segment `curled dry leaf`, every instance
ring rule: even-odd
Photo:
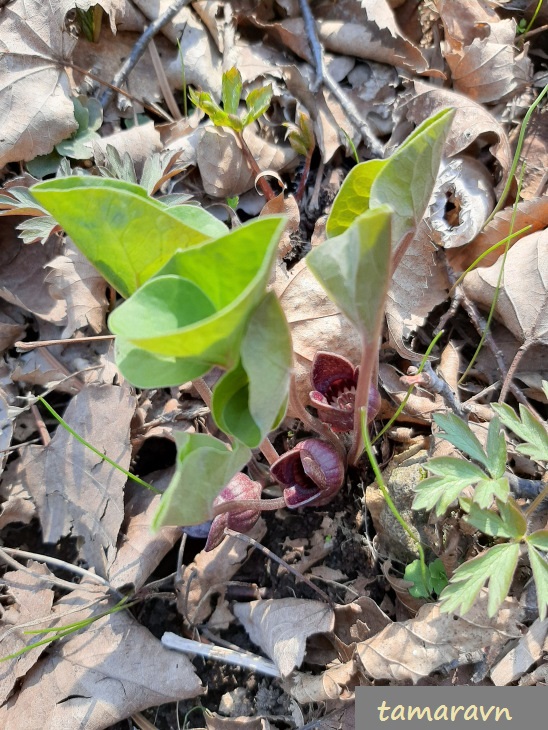
[[[300,704],[308,704],[314,702],[327,702],[336,700],[338,705],[343,700],[351,701],[353,696],[352,688],[359,684],[359,676],[354,661],[349,661],[344,664],[336,663],[320,675],[313,675],[296,672],[284,684],[286,691]]]
[[[494,315],[518,340],[522,345],[528,346],[538,343],[548,344],[548,229],[522,238],[511,248],[506,259],[504,270],[504,278],[500,288]],[[502,263],[502,258],[490,267],[479,268],[469,273],[464,279],[463,286],[467,295],[481,306],[488,309],[493,300]]]
[[[67,312],[67,324],[62,333],[60,338],[69,338],[78,330],[88,326],[97,334],[105,328],[105,315],[108,308],[108,301],[106,297],[107,284],[103,278],[81,252],[73,246],[71,239],[66,239],[67,246],[63,255],[56,257],[46,265],[51,270],[45,280],[50,286],[50,291],[53,298],[66,302]]]
[[[438,395],[434,395],[421,390],[416,390],[409,398],[399,420],[408,420],[414,423],[431,423],[432,414],[444,408],[443,399]],[[408,388],[402,384],[400,380],[401,374],[397,371],[395,367],[386,363],[380,363],[379,370],[379,379],[383,389],[392,399],[397,407],[401,404],[407,393]]]
[[[208,552],[200,551],[193,562],[184,569],[181,584],[178,588],[177,606],[180,614],[194,625],[205,622],[212,612],[212,602],[215,595],[224,592],[226,584],[239,569],[245,559],[250,548],[248,544],[236,538],[228,536],[219,546]],[[266,533],[266,524],[262,517],[248,534],[259,542]]]
[[[300,666],[305,657],[306,641],[313,634],[331,632],[334,626],[334,613],[330,607],[320,602],[306,599],[284,598],[280,599],[262,600],[235,604],[233,612],[244,626],[251,640],[265,652],[275,663],[283,677],[288,677],[295,668]]]
[[[195,697],[204,691],[189,659],[168,649],[125,610],[100,619],[84,629],[53,645],[45,659],[36,664],[26,676],[19,691],[0,710],[0,726],[7,730],[17,730],[21,728],[57,728],[66,727],[90,730],[101,730],[149,707]],[[84,620],[113,607],[115,603],[101,586],[83,584],[56,604],[55,609],[60,616],[58,625]],[[82,609],[63,619],[62,614],[78,606]]]
[[[462,272],[472,265],[476,259],[490,248],[504,239],[510,234],[513,219],[513,233],[517,233],[527,226],[531,228],[513,237],[510,243],[511,247],[520,239],[535,232],[545,229],[548,225],[548,196],[518,202],[514,218],[514,208],[508,208],[497,213],[493,219],[475,239],[468,245],[459,250],[448,250],[448,261],[455,272]],[[482,259],[481,264],[484,267],[492,265],[504,252],[506,246],[502,245]]]
[[[25,473],[20,470],[21,458],[10,462],[2,475],[2,468],[9,453],[0,453],[0,473],[3,477],[0,481],[0,496],[3,500],[0,506],[0,529],[11,523],[17,522],[27,524],[36,516],[36,505],[23,485],[20,475]],[[9,435],[9,429],[2,420],[2,396],[0,392],[0,448],[8,448],[2,444],[10,443],[3,440],[4,434]]]
[[[537,618],[517,644],[490,672],[490,676],[495,686],[506,686],[520,678],[532,665],[542,658],[545,648],[545,641],[548,635],[548,618],[542,621]]]
[[[421,608],[414,619],[392,624],[370,639],[357,645],[357,655],[367,675],[375,679],[384,679],[400,681],[410,680],[414,683],[444,665],[453,662],[466,653],[488,645],[492,649],[501,648],[509,640],[517,638],[521,635],[518,625],[518,605],[513,599],[507,599],[496,617],[488,618],[486,608],[486,592],[464,617],[441,613],[438,605],[427,604]]]
[[[22,633],[27,628],[43,628],[46,624],[52,607],[54,594],[45,582],[25,571],[19,570],[6,572],[2,579],[8,589],[8,595],[12,597],[14,602],[8,605],[2,618],[2,627],[0,631],[0,658],[14,653],[28,645],[30,639]],[[42,646],[0,664],[0,705],[6,701],[18,680],[25,676],[38,660],[47,646]],[[42,564],[30,561],[27,567],[35,576],[51,576],[50,570]],[[39,622],[34,623],[38,619],[43,619]]]
[[[123,516],[123,493],[126,477],[77,440],[59,425],[50,443],[46,447],[30,446],[24,456],[24,471],[21,477],[23,485],[36,501],[42,526],[44,542],[55,543],[59,538],[70,534],[83,538],[82,555],[101,576],[106,574],[108,564],[115,558],[115,547]],[[129,387],[103,385],[85,387],[69,404],[64,415],[65,421],[83,438],[127,470],[130,462],[129,427],[135,410],[135,397],[130,394]]]
[[[224,717],[216,713],[205,711],[204,716],[207,730],[269,730],[270,724],[267,719],[260,717],[249,717],[245,716],[235,717]]]
[[[498,102],[511,95],[516,95],[525,88],[531,74],[531,62],[527,55],[527,46],[519,54],[515,46],[516,31],[516,21],[512,19],[502,19],[485,3],[474,0],[466,0],[456,3],[449,0],[437,0],[436,5],[445,29],[445,57],[450,68],[455,90],[466,94],[479,103]]]
[[[512,162],[512,154],[507,135],[503,127],[484,107],[460,94],[446,89],[435,88],[422,81],[414,81],[412,92],[402,95],[399,106],[399,117],[407,122],[399,125],[398,138],[393,140],[398,144],[405,138],[410,130],[409,123],[419,124],[430,116],[445,108],[453,107],[456,111],[446,139],[444,151],[446,157],[452,157],[467,150],[473,144],[489,145],[489,150],[500,165],[501,179],[498,183],[497,191],[503,187]]]
[[[460,247],[472,241],[480,232],[495,204],[495,197],[492,176],[482,163],[464,154],[442,162],[430,204],[428,215],[428,221],[433,233],[433,240],[446,249]]]
[[[410,338],[413,331],[422,326],[433,308],[443,302],[447,297],[449,286],[446,268],[439,261],[440,256],[432,241],[432,232],[430,226],[425,220],[418,225],[415,237],[407,249],[393,275],[387,297],[386,308],[387,323],[394,346],[401,355],[414,361],[420,360],[422,356],[409,348],[404,342]]]

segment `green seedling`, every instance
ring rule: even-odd
[[[413,509],[435,509],[438,515],[444,514],[457,499],[466,516],[465,521],[497,543],[458,568],[441,594],[442,610],[449,612],[460,611],[464,613],[470,609],[484,585],[489,584],[488,613],[493,616],[507,596],[523,546],[526,550],[536,586],[539,615],[543,621],[548,611],[548,561],[545,554],[548,549],[548,530],[529,531],[529,518],[548,495],[547,485],[526,509],[521,508],[510,494],[508,480],[505,476],[507,454],[504,435],[501,431],[501,422],[523,441],[516,449],[545,466],[548,459],[548,433],[545,427],[522,406],[519,417],[507,405],[492,405],[497,416],[489,424],[485,449],[466,423],[455,415],[438,415],[433,418],[442,430],[438,436],[456,446],[468,459],[445,457],[430,459],[426,468],[435,475],[426,479],[418,485]],[[462,491],[474,486],[473,498],[463,498]]]
[[[413,597],[429,599],[433,596],[439,596],[448,583],[446,572],[442,561],[438,558],[426,566],[426,583],[423,579],[423,573],[421,564],[419,560],[414,561],[405,567],[404,580],[412,582],[413,586],[408,591]]]

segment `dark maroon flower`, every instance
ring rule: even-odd
[[[354,414],[355,398],[358,376],[358,368],[354,368],[351,362],[344,357],[327,352],[320,351],[316,353],[312,366],[311,379],[314,390],[310,392],[310,399],[312,404],[317,410],[320,420],[329,425],[334,432],[338,433],[352,430],[354,426]],[[371,384],[368,409],[368,423],[372,420],[378,412],[380,407],[380,396],[376,388]]]
[[[327,504],[338,492],[343,484],[345,473],[345,467],[340,454],[332,444],[315,439],[307,439],[297,444],[295,448],[281,456],[271,467],[271,473],[284,488],[284,499],[287,507],[292,508],[300,507],[305,505],[320,506]]]
[[[238,507],[219,514],[213,519],[204,551],[210,551],[219,545],[225,537],[224,530],[228,528],[241,533],[247,533],[255,524],[259,518],[261,513],[260,507],[250,509]],[[260,500],[262,488],[258,482],[253,481],[247,476],[241,472],[236,474],[213,502],[213,508],[232,502],[246,501],[251,500],[255,501]]]

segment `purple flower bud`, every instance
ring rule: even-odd
[[[222,542],[225,536],[224,531],[226,527],[233,530],[244,534],[251,530],[259,518],[261,512],[260,508],[254,509],[248,509],[236,506],[234,509],[217,515],[212,522],[204,551],[211,551]],[[213,507],[226,503],[251,500],[260,500],[262,487],[258,482],[253,481],[247,476],[241,472],[236,474],[213,502]]]
[[[329,503],[342,487],[345,475],[345,467],[342,458],[333,445],[316,439],[307,439],[297,444],[295,448],[281,456],[271,467],[271,473],[284,488],[284,498],[286,505],[290,508],[297,508],[305,505],[320,506]]]
[[[358,376],[358,368],[354,368],[351,362],[344,357],[326,352],[317,352],[312,365],[311,378],[314,390],[310,392],[310,399],[312,404],[317,410],[320,420],[329,425],[334,432],[338,433],[352,430],[354,426],[354,412],[355,398]],[[368,409],[368,423],[373,420],[380,408],[380,396],[376,388],[371,384]]]

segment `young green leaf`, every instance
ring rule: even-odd
[[[397,250],[398,244],[405,235],[411,233],[422,219],[432,192],[441,158],[444,141],[454,114],[453,110],[446,109],[423,122],[402,144],[390,158],[383,160],[373,160],[361,163],[351,170],[347,176],[334,202],[326,227],[328,236],[337,236],[344,232],[360,214],[384,204],[390,205],[394,210],[394,218],[392,232],[393,249]]]
[[[439,595],[447,585],[447,577],[444,566],[442,561],[438,558],[427,566],[425,584],[420,560],[416,560],[406,566],[404,574],[404,580],[413,582],[415,584],[408,590],[413,597],[429,599],[433,594]]]
[[[344,180],[334,202],[326,224],[326,232],[329,237],[338,236],[348,229],[357,217],[369,210],[371,190],[373,183],[380,172],[386,165],[388,161],[375,159],[361,163],[352,168]]]
[[[157,275],[148,281],[129,299],[118,307],[109,317],[109,326],[112,332],[140,348],[156,354],[179,358],[189,358],[230,368],[237,362],[239,346],[248,317],[263,296],[284,223],[282,217],[265,217],[246,224],[215,240],[176,253]]]
[[[484,472],[477,466],[464,460],[451,457],[432,458],[427,464],[427,468],[436,475],[420,482],[416,487],[417,495],[413,503],[413,510],[436,508],[437,516],[444,514],[452,503],[457,499],[463,490],[485,478]]]
[[[493,479],[501,479],[505,473],[507,456],[506,443],[504,434],[501,430],[500,420],[494,417],[489,424],[488,431],[486,448],[487,458],[487,467]]]
[[[272,87],[269,83],[269,85],[251,91],[246,98],[246,103],[247,113],[243,119],[243,126],[245,127],[260,118],[267,110],[271,104],[272,96]]]
[[[240,73],[237,68],[233,67],[225,72],[222,77],[222,102],[224,112],[230,115],[237,115],[242,89],[242,78]]]
[[[516,450],[524,454],[537,461],[548,461],[548,433],[544,425],[537,420],[532,415],[524,406],[520,404],[520,419],[516,414],[512,408],[505,404],[492,404],[492,408],[496,412],[503,424],[517,435],[521,439],[526,443],[517,446]]]
[[[32,186],[31,193],[68,233],[78,247],[108,281],[126,299],[161,268],[178,249],[184,249],[209,240],[210,236],[180,220],[181,211],[174,215],[172,209],[149,197],[142,187],[122,181],[95,177],[74,176],[52,180]]]
[[[391,273],[391,210],[385,205],[375,210],[371,210],[358,217],[346,231],[337,237],[326,240],[322,245],[314,248],[306,258],[306,263],[313,274],[341,310],[356,327],[364,339],[368,342],[376,341],[379,328],[379,312],[381,317],[384,311],[384,304]]]
[[[548,530],[540,530],[534,532],[525,538],[528,543],[543,551],[548,551]]]
[[[186,526],[201,523],[211,518],[211,506],[214,500],[228,482],[247,462],[251,456],[251,451],[245,446],[237,442],[232,451],[222,442],[208,435],[202,434],[175,433],[177,452],[176,471],[167,489],[163,495],[151,526],[154,531],[165,525],[179,525]]]
[[[488,459],[479,441],[466,423],[454,414],[435,414],[433,418],[437,425],[443,430],[435,436],[450,442],[460,450],[481,464],[488,469]]]
[[[458,568],[448,585],[441,595],[441,612],[447,612],[465,614],[472,606],[485,583],[489,581],[488,615],[492,618],[508,593],[518,560],[520,548],[519,543],[507,543],[494,546],[479,556],[467,562]]]
[[[521,511],[512,499],[509,499],[507,503],[497,502],[499,510],[499,514],[492,510],[482,508],[473,502],[462,499],[461,506],[469,513],[465,518],[466,522],[485,534],[490,535],[494,537],[521,540],[525,535],[527,528],[527,522]]]
[[[543,620],[546,618],[548,609],[548,562],[532,545],[528,544],[528,553],[537,592],[537,600],[540,619]]]
[[[442,155],[445,140],[455,113],[455,109],[444,109],[423,122],[413,133],[394,153],[388,160],[388,164],[381,169],[372,186],[370,202],[371,208],[386,204],[394,206],[395,213],[392,233],[394,251],[396,255],[400,244],[404,238],[413,232],[422,219],[432,193]]]
[[[257,447],[267,434],[276,427],[285,414],[292,361],[292,348],[290,335],[283,311],[274,293],[269,292],[250,317],[240,350],[241,359],[235,368],[224,375],[214,388],[212,402],[212,413],[221,430],[234,436],[251,448]]]
[[[477,484],[474,493],[473,500],[480,508],[487,508],[491,506],[494,498],[498,499],[503,502],[507,501],[510,491],[508,479],[505,476],[498,479],[484,479]]]
[[[193,104],[208,115],[213,123],[217,126],[223,126],[234,127],[231,120],[239,121],[237,117],[231,116],[226,112],[216,103],[208,92],[196,92],[189,88],[189,95]],[[241,123],[237,128],[241,131]]]

